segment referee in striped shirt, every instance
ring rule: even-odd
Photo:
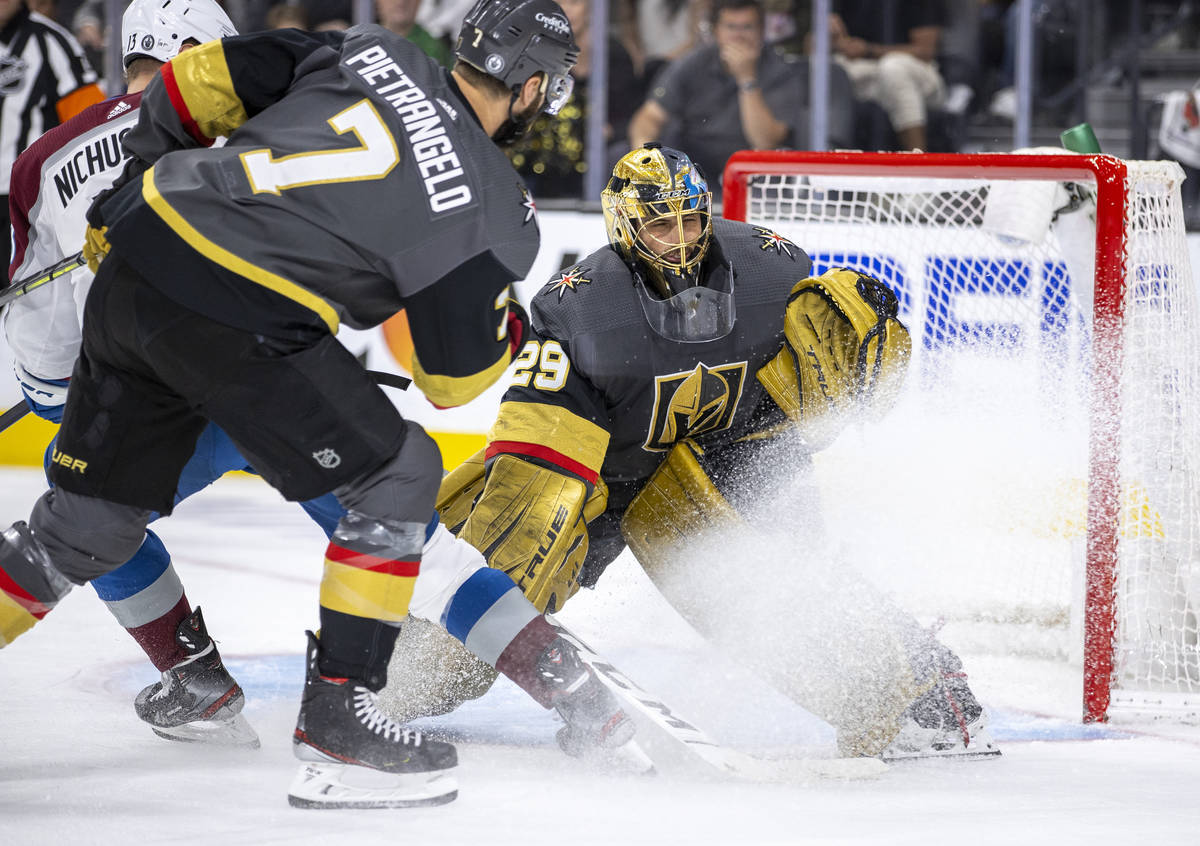
[[[0,0],[0,214],[2,218],[2,252],[6,277],[11,255],[10,220],[8,202],[10,172],[16,156],[47,130],[72,117],[90,105],[104,99],[104,94],[96,82],[97,76],[84,57],[82,48],[66,29],[49,19],[28,9],[24,0]]]

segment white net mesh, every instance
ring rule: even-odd
[[[891,589],[917,614],[947,619],[946,636],[960,648],[1051,655],[1081,662],[1089,464],[1089,403],[1096,224],[1094,184],[1068,184],[1052,178],[990,181],[982,160],[973,179],[886,176],[811,174],[752,175],[748,182],[746,220],[775,229],[809,252],[816,272],[843,265],[869,272],[895,289],[915,346],[906,393],[880,430],[849,432],[816,461],[827,515],[845,555]],[[1182,172],[1172,163],[1128,163],[1125,247],[1102,260],[1123,263],[1125,284],[1120,402],[1119,518],[1114,706],[1150,708],[1160,705],[1200,707],[1200,657],[1197,628],[1200,576],[1196,466],[1200,449],[1196,293],[1188,259],[1179,193]]]

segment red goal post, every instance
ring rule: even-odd
[[[847,263],[866,271],[887,269],[902,286],[914,342],[924,359],[919,382],[935,382],[933,359],[952,362],[960,351],[980,365],[952,364],[965,372],[991,371],[1041,345],[1044,359],[1057,357],[1062,325],[1081,322],[1077,372],[1086,436],[1086,527],[1081,626],[1084,721],[1107,721],[1113,696],[1130,695],[1133,710],[1156,710],[1163,701],[1188,711],[1200,706],[1195,610],[1200,606],[1193,471],[1200,471],[1187,440],[1198,433],[1192,420],[1197,350],[1189,336],[1160,339],[1172,349],[1155,350],[1153,331],[1130,330],[1147,322],[1147,312],[1157,309],[1155,328],[1188,335],[1196,333],[1195,292],[1188,261],[1179,192],[1182,174],[1176,164],[1128,162],[1106,155],[1042,154],[960,154],[744,151],[730,158],[723,176],[723,216],[776,229],[811,254],[821,254],[826,241],[846,244],[813,264]],[[1070,214],[1057,207],[1065,184],[1090,189],[1094,205],[1094,250],[1087,249],[1092,229],[1058,232]],[[1156,449],[1129,440],[1172,424],[1171,446],[1182,452],[1173,473],[1137,464]],[[1140,379],[1176,385],[1157,413],[1134,403]],[[1124,589],[1133,592],[1171,581],[1170,596],[1149,596],[1145,608],[1122,607]],[[1144,492],[1159,529],[1138,528],[1130,510]],[[1052,400],[1034,414],[1048,421],[1064,410]],[[1165,423],[1156,416],[1177,408],[1188,417]],[[1166,626],[1164,644],[1147,645]],[[963,279],[951,279],[947,267],[960,269]],[[1157,577],[1164,567],[1174,567],[1170,578]],[[1013,366],[1013,382],[1028,384]],[[1014,600],[1024,608],[1039,599]],[[962,316],[973,308],[985,317]],[[1050,368],[1044,361],[1028,374]]]

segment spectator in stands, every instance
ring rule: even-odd
[[[606,27],[593,28],[591,20],[591,4],[584,0],[558,0],[568,18],[580,53],[572,74],[575,79],[575,87],[571,98],[556,115],[540,115],[525,138],[510,151],[510,157],[535,198],[584,198],[583,178],[587,168],[586,132],[590,108],[588,87],[592,65],[594,32],[605,33]],[[629,151],[625,141],[632,112],[644,98],[644,87],[628,52],[618,38],[610,35],[607,40],[608,60],[606,119],[605,130],[606,158],[603,166],[606,174],[619,157]]]
[[[432,35],[417,23],[417,16],[423,0],[375,0],[378,24],[408,39],[445,67],[453,67],[453,55],[447,42]]]
[[[803,65],[788,62],[764,46],[764,12],[759,0],[714,0],[711,19],[715,43],[695,49],[667,67],[651,87],[650,94],[630,122],[629,138],[632,148],[651,141],[685,139],[691,156],[704,172],[715,194],[727,158],[739,149],[770,149],[793,144],[793,126],[804,125],[806,86]]]
[[[285,2],[276,3],[270,6],[266,12],[265,23],[266,30],[291,28],[303,30],[308,30],[308,18],[307,11],[304,5],[296,0],[285,0]]]
[[[832,44],[837,60],[847,72],[859,99],[877,102],[885,111],[903,149],[927,149],[928,109],[940,106],[946,97],[946,86],[935,62],[946,17],[940,0],[834,0],[830,23]]]
[[[85,0],[76,9],[69,22],[69,26],[74,36],[85,52],[85,56],[93,67],[102,67],[105,45],[104,0]]]
[[[445,39],[452,44],[457,37],[461,23],[468,10],[474,5],[475,0],[424,0],[417,15],[417,22],[428,32],[435,37]]]
[[[669,64],[696,48],[712,42],[711,21],[712,0],[616,0],[614,7],[618,12],[618,21],[626,26],[621,38],[629,47],[638,71],[647,81],[651,81]]]

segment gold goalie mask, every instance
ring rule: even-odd
[[[631,268],[641,283],[637,287],[648,322],[657,333],[673,341],[698,342],[714,340],[730,333],[734,320],[731,273],[720,271],[720,262],[707,261],[712,244],[711,193],[701,172],[685,153],[653,143],[629,152],[617,162],[601,199],[609,242]]]

